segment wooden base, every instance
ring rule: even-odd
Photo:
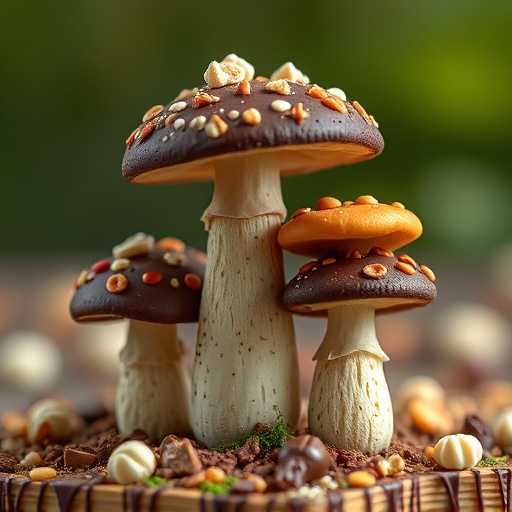
[[[93,481],[72,478],[66,479],[62,478],[40,483],[6,474],[0,474],[0,512],[11,512],[189,512],[336,512],[355,511],[380,512],[429,512],[462,510],[467,511],[510,511],[512,505],[511,468],[487,469],[483,468],[459,472],[434,472],[394,479],[387,479],[374,487],[363,489],[348,489],[341,491],[331,491],[329,495],[314,499],[292,498],[285,493],[219,496],[203,493],[197,490],[158,488],[101,484],[95,486]]]

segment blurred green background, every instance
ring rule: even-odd
[[[357,100],[377,119],[386,142],[385,152],[374,161],[283,180],[283,191],[289,214],[301,207],[314,205],[319,196],[332,195],[344,200],[370,193],[383,202],[401,201],[423,220],[425,232],[415,246],[452,259],[478,260],[512,237],[512,175],[510,171],[512,102],[512,4],[511,0],[395,1],[325,2],[321,0],[192,2],[111,0],[37,1],[0,1],[0,250],[2,255],[90,249],[105,251],[139,229],[160,236],[175,235],[204,250],[207,236],[199,219],[212,194],[212,183],[159,186],[133,185],[120,175],[125,141],[149,107],[172,100],[181,89],[202,85],[204,72],[210,61],[234,52],[253,63],[257,74],[268,75],[288,59],[320,86],[342,88],[350,100]]]

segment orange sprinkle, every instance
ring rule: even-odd
[[[202,285],[202,281],[200,277],[195,274],[188,273],[190,274],[186,274],[184,278],[184,282],[187,287],[192,290],[197,290],[201,289]]]
[[[424,265],[420,265],[420,270],[430,281],[435,282],[436,277],[433,271],[428,267]]]
[[[158,241],[156,245],[156,248],[165,250],[170,251],[184,252],[186,248],[186,244],[181,240],[177,238],[173,237],[165,237]]]
[[[412,266],[410,264],[399,261],[395,264],[395,268],[400,271],[408,275],[413,275],[416,271],[416,269]]]
[[[112,293],[119,293],[123,291],[127,288],[128,284],[128,280],[124,275],[120,274],[115,274],[108,279],[106,285],[107,290]]]

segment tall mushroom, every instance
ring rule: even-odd
[[[79,274],[70,306],[71,316],[78,322],[93,322],[124,318],[129,319],[129,328],[126,343],[120,354],[121,370],[117,389],[115,409],[118,430],[122,434],[128,434],[137,429],[141,429],[154,438],[161,440],[168,434],[187,435],[191,434],[189,403],[190,379],[183,360],[183,349],[177,334],[177,323],[197,322],[206,261],[205,253],[186,247],[182,241],[174,238],[163,239],[155,246],[153,237],[140,233],[114,248],[112,256],[99,261]]]
[[[435,298],[436,289],[433,283],[433,273],[426,267],[418,267],[411,257],[403,255],[396,258],[391,251],[418,237],[422,227],[416,216],[398,204],[394,206],[380,204],[370,196],[365,196],[353,203],[348,202],[344,204],[332,198],[323,198],[317,204],[316,209],[308,212],[301,211],[282,227],[279,237],[281,245],[292,252],[321,258],[303,266],[297,276],[288,284],[283,297],[284,306],[290,311],[297,313],[311,313],[327,311],[328,323],[324,339],[314,358],[317,362],[313,379],[309,407],[309,425],[310,433],[343,450],[355,449],[366,453],[376,453],[388,447],[393,433],[393,417],[391,401],[383,370],[383,364],[388,358],[379,345],[374,324],[375,313],[403,310],[427,305]]]
[[[123,163],[123,175],[135,183],[168,183],[215,179],[213,198],[202,218],[208,231],[208,266],[205,277],[193,377],[192,408],[194,434],[197,440],[210,447],[238,440],[257,422],[274,422],[276,405],[287,423],[294,425],[298,419],[300,404],[297,356],[291,315],[280,307],[280,298],[284,284],[282,253],[277,242],[277,233],[286,214],[280,187],[280,176],[310,172],[338,165],[355,163],[378,155],[383,150],[383,141],[374,121],[357,102],[347,103],[338,89],[329,91],[307,83],[307,78],[288,62],[268,79],[253,79],[253,67],[231,54],[221,62],[212,62],[204,76],[209,86],[185,92],[170,104],[153,107],[143,118],[143,124],[129,137]]]

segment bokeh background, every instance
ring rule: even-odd
[[[182,89],[203,85],[203,74],[210,61],[234,52],[251,62],[259,75],[268,75],[288,59],[322,87],[340,87],[377,119],[386,142],[384,153],[373,161],[282,180],[282,187],[289,214],[327,195],[346,200],[370,193],[383,202],[400,201],[421,217],[425,234],[405,251],[436,271],[439,298],[428,309],[379,319],[379,337],[392,359],[387,368],[391,386],[410,373],[431,373],[449,386],[470,385],[481,378],[511,379],[512,257],[512,120],[512,3],[508,0],[409,1],[405,0],[348,2],[319,0],[190,2],[113,0],[19,1],[0,0],[0,361],[0,408],[23,406],[34,394],[53,392],[69,395],[85,407],[102,395],[104,387],[115,380],[116,353],[122,343],[122,324],[108,327],[76,327],[66,313],[74,274],[110,252],[113,246],[137,231],[181,237],[189,244],[205,250],[207,235],[199,219],[212,194],[212,183],[157,186],[132,185],[120,175],[126,139],[152,105],[170,102]],[[310,360],[326,327],[322,320],[296,319],[306,396],[312,365]],[[287,277],[291,278],[302,261],[286,255]],[[194,329],[191,325],[183,331],[188,348],[193,348]]]

